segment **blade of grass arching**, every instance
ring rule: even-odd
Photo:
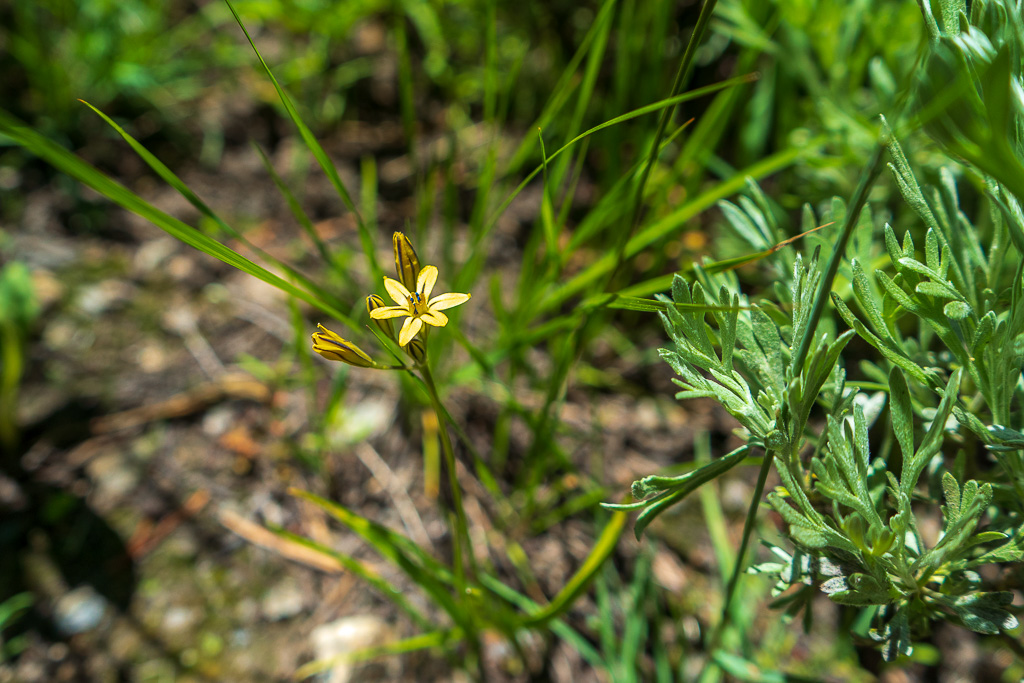
[[[301,205],[288,186],[276,171],[266,154],[258,144],[253,143],[254,148],[260,157],[265,169],[268,173],[288,205],[290,210],[297,221],[311,241],[325,263],[329,266],[334,265],[334,260],[326,244],[319,235],[311,220],[303,209]],[[339,269],[350,284],[355,284],[345,269]]]
[[[597,204],[580,222],[574,229],[565,250],[565,260],[582,244],[601,231],[615,225],[628,210],[628,202],[623,197],[628,192],[629,184],[639,176],[643,160],[637,160],[627,173],[622,174],[609,190],[600,198]],[[663,150],[688,128],[691,122],[689,121],[676,128],[674,132],[663,140],[662,146]]]
[[[716,149],[722,137],[729,128],[733,113],[737,106],[750,100],[741,96],[743,93],[739,89],[720,93],[716,96],[700,119],[692,134],[683,145],[678,158],[674,162],[675,169],[687,169],[687,187],[692,191],[698,187],[704,176],[703,157],[712,150]],[[756,66],[758,57],[763,53],[761,49],[745,48],[740,54],[733,68],[733,73],[739,74],[748,72]],[[764,31],[770,36],[780,14],[777,10]]]
[[[627,242],[624,252],[624,258],[631,258],[656,241],[665,237],[682,228],[685,222],[722,200],[742,189],[749,178],[758,179],[778,171],[792,164],[825,142],[825,136],[821,136],[810,141],[806,147],[783,150],[754,164],[684,204],[670,214],[657,220],[641,230]],[[537,314],[544,313],[560,306],[564,301],[591,286],[594,282],[614,269],[616,262],[616,254],[607,253],[568,282],[557,288],[537,306]]]
[[[302,139],[328,178],[345,205],[354,215],[361,238],[372,243],[372,238],[368,233],[367,228],[348,191],[338,173],[337,169],[308,127],[304,122],[288,96],[282,88],[256,46],[252,38],[230,0],[224,0],[236,21],[248,40],[266,74],[271,81],[286,111],[298,130]],[[370,262],[374,272],[382,271],[376,257],[376,250],[365,253]]]
[[[592,666],[599,670],[607,670],[607,664],[590,642],[577,631],[560,619],[552,618],[544,626],[572,647]],[[519,593],[496,578],[488,575],[482,575],[480,579],[483,586],[488,590],[526,613],[535,612],[541,608],[538,603]]]
[[[391,584],[372,568],[364,563],[344,553],[332,549],[303,536],[293,533],[281,528],[271,526],[270,530],[280,537],[337,560],[342,567],[378,590],[382,596],[391,601],[411,618],[420,628],[431,629],[435,626],[414,606],[413,606],[399,589]]]
[[[589,297],[578,306],[584,310],[600,306],[645,311],[664,310],[667,304],[657,300],[638,298],[644,295],[666,291],[671,287],[671,283],[676,274],[690,275],[696,271],[692,264],[673,273],[662,275],[630,286],[611,294],[614,298],[600,294]],[[785,240],[765,250],[742,256],[701,264],[701,270],[708,274],[715,274],[732,270],[767,257],[808,234],[832,225],[832,221]],[[888,257],[879,257],[877,267],[882,267],[888,263]],[[721,307],[714,310],[726,310]],[[678,307],[686,305],[674,304]]]
[[[607,294],[592,296],[574,308],[571,313],[552,319],[501,338],[495,345],[495,350],[484,353],[459,342],[471,353],[482,353],[481,358],[477,359],[477,367],[483,369],[486,377],[497,379],[493,368],[519,349],[532,347],[572,329],[578,322],[579,318],[600,307],[614,308],[644,312],[657,312],[665,310],[666,304],[658,300]],[[453,384],[462,384],[478,376],[476,367],[467,365],[453,374],[450,379]],[[720,311],[733,310],[732,308],[709,305],[683,304],[673,304],[679,311]],[[665,276],[668,286],[658,287],[656,291],[666,291],[671,284],[671,279],[675,274]],[[653,284],[661,279],[648,281]]]
[[[586,589],[599,569],[614,550],[625,526],[628,515],[624,512],[617,512],[612,515],[595,544],[591,552],[578,570],[549,604],[526,618],[525,625],[534,626],[545,625],[568,609]]]
[[[414,542],[406,537],[360,515],[337,503],[325,499],[313,493],[290,487],[289,493],[294,496],[312,502],[340,522],[354,531],[376,547],[378,543],[390,552],[402,554],[413,559],[439,581],[450,584],[453,580],[451,570],[435,559]]]
[[[548,164],[576,144],[591,135],[607,128],[672,106],[678,103],[698,98],[711,93],[746,82],[756,78],[756,73],[724,81],[701,88],[636,109],[602,123],[582,133],[547,157]],[[468,261],[456,282],[456,288],[464,288],[476,279],[483,257],[479,246],[497,223],[500,216],[518,195],[544,168],[539,165],[509,194],[495,210],[475,238],[472,247],[473,257]]]
[[[669,305],[681,311],[702,312],[730,312],[738,310],[749,310],[748,306],[736,307],[726,307],[715,305],[693,304],[682,304],[642,298],[622,296],[617,294],[607,294],[591,296],[577,307],[581,313],[587,313],[599,308],[606,308],[647,312],[657,312],[666,310]]]
[[[255,245],[222,219],[175,174],[154,155],[119,125],[104,113],[85,100],[78,100],[99,116],[122,137],[153,171],[180,194],[203,215],[215,223],[224,234],[240,242],[266,261],[285,271],[292,279],[300,283],[309,291],[336,307],[342,307],[341,302],[307,276],[288,264],[270,254],[265,250]]]
[[[61,171],[90,187],[113,202],[149,221],[172,236],[197,249],[325,312],[354,329],[359,329],[349,317],[327,302],[285,280],[189,225],[165,213],[76,156],[23,124],[0,108],[0,132],[17,144]]]
[[[693,90],[643,106],[608,120],[589,129],[578,135],[546,158],[549,163],[580,141],[597,132],[648,114],[664,110],[675,105],[751,81],[757,78],[757,74],[747,74]],[[499,207],[488,221],[488,225],[496,221],[498,217],[528,182],[541,172],[542,168],[538,165],[520,185]]]

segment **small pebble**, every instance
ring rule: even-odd
[[[304,593],[295,581],[286,579],[269,590],[262,602],[261,607],[264,616],[271,621],[283,620],[298,615],[305,607],[305,597]]]
[[[73,635],[89,631],[97,627],[102,621],[107,609],[107,601],[90,586],[82,586],[71,591],[60,597],[54,605],[54,622],[59,631],[67,635]]]

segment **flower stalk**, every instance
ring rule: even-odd
[[[366,297],[366,308],[372,323],[382,336],[398,343],[413,361],[413,366],[404,365],[390,366],[379,364],[356,345],[321,325],[313,336],[313,349],[322,357],[360,367],[376,369],[403,369],[410,372],[418,370],[438,420],[442,451],[452,497],[452,514],[447,515],[453,536],[453,567],[459,599],[466,599],[467,580],[464,557],[468,559],[471,577],[476,575],[475,557],[471,548],[461,489],[458,482],[455,455],[447,429],[449,422],[448,414],[442,403],[428,364],[426,337],[430,327],[445,327],[449,319],[442,311],[465,303],[472,296],[467,293],[446,293],[431,297],[438,275],[437,267],[421,264],[411,242],[401,231],[392,235],[397,279],[384,277],[384,287],[396,305],[388,306],[380,296],[373,294]],[[406,318],[397,336],[391,319],[398,317]]]
[[[463,502],[461,488],[458,481],[454,452],[448,431],[447,416],[428,366],[424,361],[419,368],[433,408],[438,420],[442,451],[452,497],[452,506],[455,512],[453,533],[455,565],[453,569],[455,573],[456,586],[461,597],[465,595],[466,580],[461,556],[465,555],[468,559],[472,578],[476,572],[475,557],[472,552]]]

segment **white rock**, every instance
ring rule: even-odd
[[[92,630],[100,624],[107,610],[107,601],[90,586],[83,586],[72,590],[59,598],[54,605],[54,623],[61,632],[67,635],[73,635]]]
[[[316,661],[331,664],[327,670],[327,683],[350,683],[355,666],[347,660],[346,655],[371,647],[382,645],[391,640],[391,631],[387,624],[378,618],[370,615],[358,615],[340,619],[315,628],[311,634],[311,639],[316,655]]]
[[[283,620],[297,615],[305,608],[305,595],[297,582],[291,579],[286,579],[270,589],[262,600],[261,607],[264,616],[271,621]]]

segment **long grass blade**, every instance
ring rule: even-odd
[[[145,162],[153,170],[169,185],[177,191],[203,215],[215,223],[223,233],[241,242],[264,259],[284,271],[293,279],[298,282],[315,295],[337,307],[343,304],[300,271],[253,244],[212,210],[192,189],[145,147],[106,114],[85,100],[78,100],[100,117],[120,135]],[[345,319],[346,324],[352,325],[351,321]]]
[[[272,83],[286,111],[296,127],[304,143],[313,155],[333,186],[346,207],[355,217],[360,235],[364,242],[373,242],[367,227],[348,190],[341,179],[336,167],[304,121],[257,48],[252,38],[230,0],[224,0],[255,53],[264,71]],[[371,262],[375,273],[381,271],[374,249],[365,254]]]
[[[180,220],[170,216],[80,158],[25,125],[0,108],[0,131],[15,143],[124,208],[146,219],[172,236],[197,249],[323,311],[339,320],[351,323],[346,315],[328,303],[289,282]]]

